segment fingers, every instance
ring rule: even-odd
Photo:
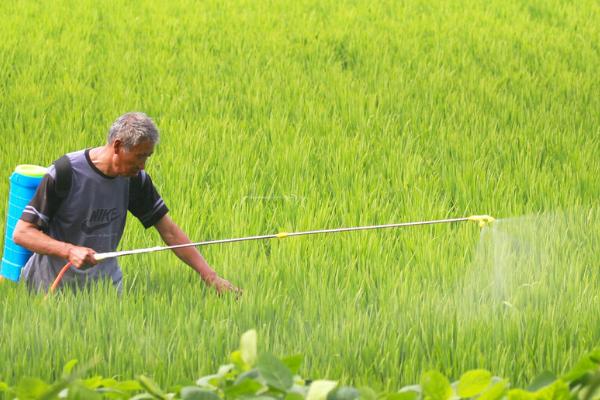
[[[97,253],[92,249],[88,249],[87,248],[88,252],[86,256],[86,262],[87,264],[96,265],[99,261],[93,256]]]
[[[80,268],[86,265],[95,265],[99,262],[94,258],[95,250],[86,247],[74,246],[69,250],[69,260],[75,267]]]
[[[238,297],[242,294],[242,290],[238,288],[225,279],[219,277],[216,280],[213,284],[216,290],[219,295],[223,294],[227,292],[235,292]]]

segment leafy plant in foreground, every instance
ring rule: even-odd
[[[479,369],[468,371],[462,375],[458,381],[451,383],[447,377],[437,371],[428,371],[422,374],[419,384],[403,387],[397,392],[377,393],[369,387],[340,386],[337,381],[304,379],[298,373],[303,357],[296,355],[280,359],[269,353],[258,354],[256,331],[252,330],[241,335],[240,349],[231,354],[229,363],[221,366],[217,373],[199,378],[194,385],[179,387],[171,391],[165,391],[148,377],[141,375],[135,380],[119,381],[115,379],[98,376],[82,379],[88,367],[77,368],[77,360],[72,360],[64,367],[62,377],[52,384],[36,378],[23,378],[14,388],[0,381],[0,391],[9,397],[21,400],[45,399],[104,399],[219,400],[223,399],[296,400],[453,400],[466,399],[489,400],[559,400],[563,399],[592,400],[600,399],[600,349],[595,350],[584,357],[567,373],[559,377],[547,372],[540,375],[527,389],[511,388],[508,380],[493,376],[489,371]]]

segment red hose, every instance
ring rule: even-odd
[[[50,288],[49,293],[53,293],[62,280],[63,276],[72,265],[72,264],[73,263],[69,262],[64,266],[63,266]]]

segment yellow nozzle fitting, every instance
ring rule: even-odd
[[[288,234],[287,232],[281,232],[275,235],[275,236],[280,239],[285,238],[289,235]]]
[[[490,224],[496,220],[492,217],[488,215],[475,215],[468,217],[469,222],[470,221],[477,222],[481,228],[485,227],[488,224]]]

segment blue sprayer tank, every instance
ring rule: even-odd
[[[26,264],[32,253],[26,249],[14,243],[12,237],[15,227],[24,209],[28,204],[34,195],[47,169],[36,165],[18,165],[10,178],[10,187],[4,241],[4,250],[1,263],[0,276],[18,282],[22,267]]]

